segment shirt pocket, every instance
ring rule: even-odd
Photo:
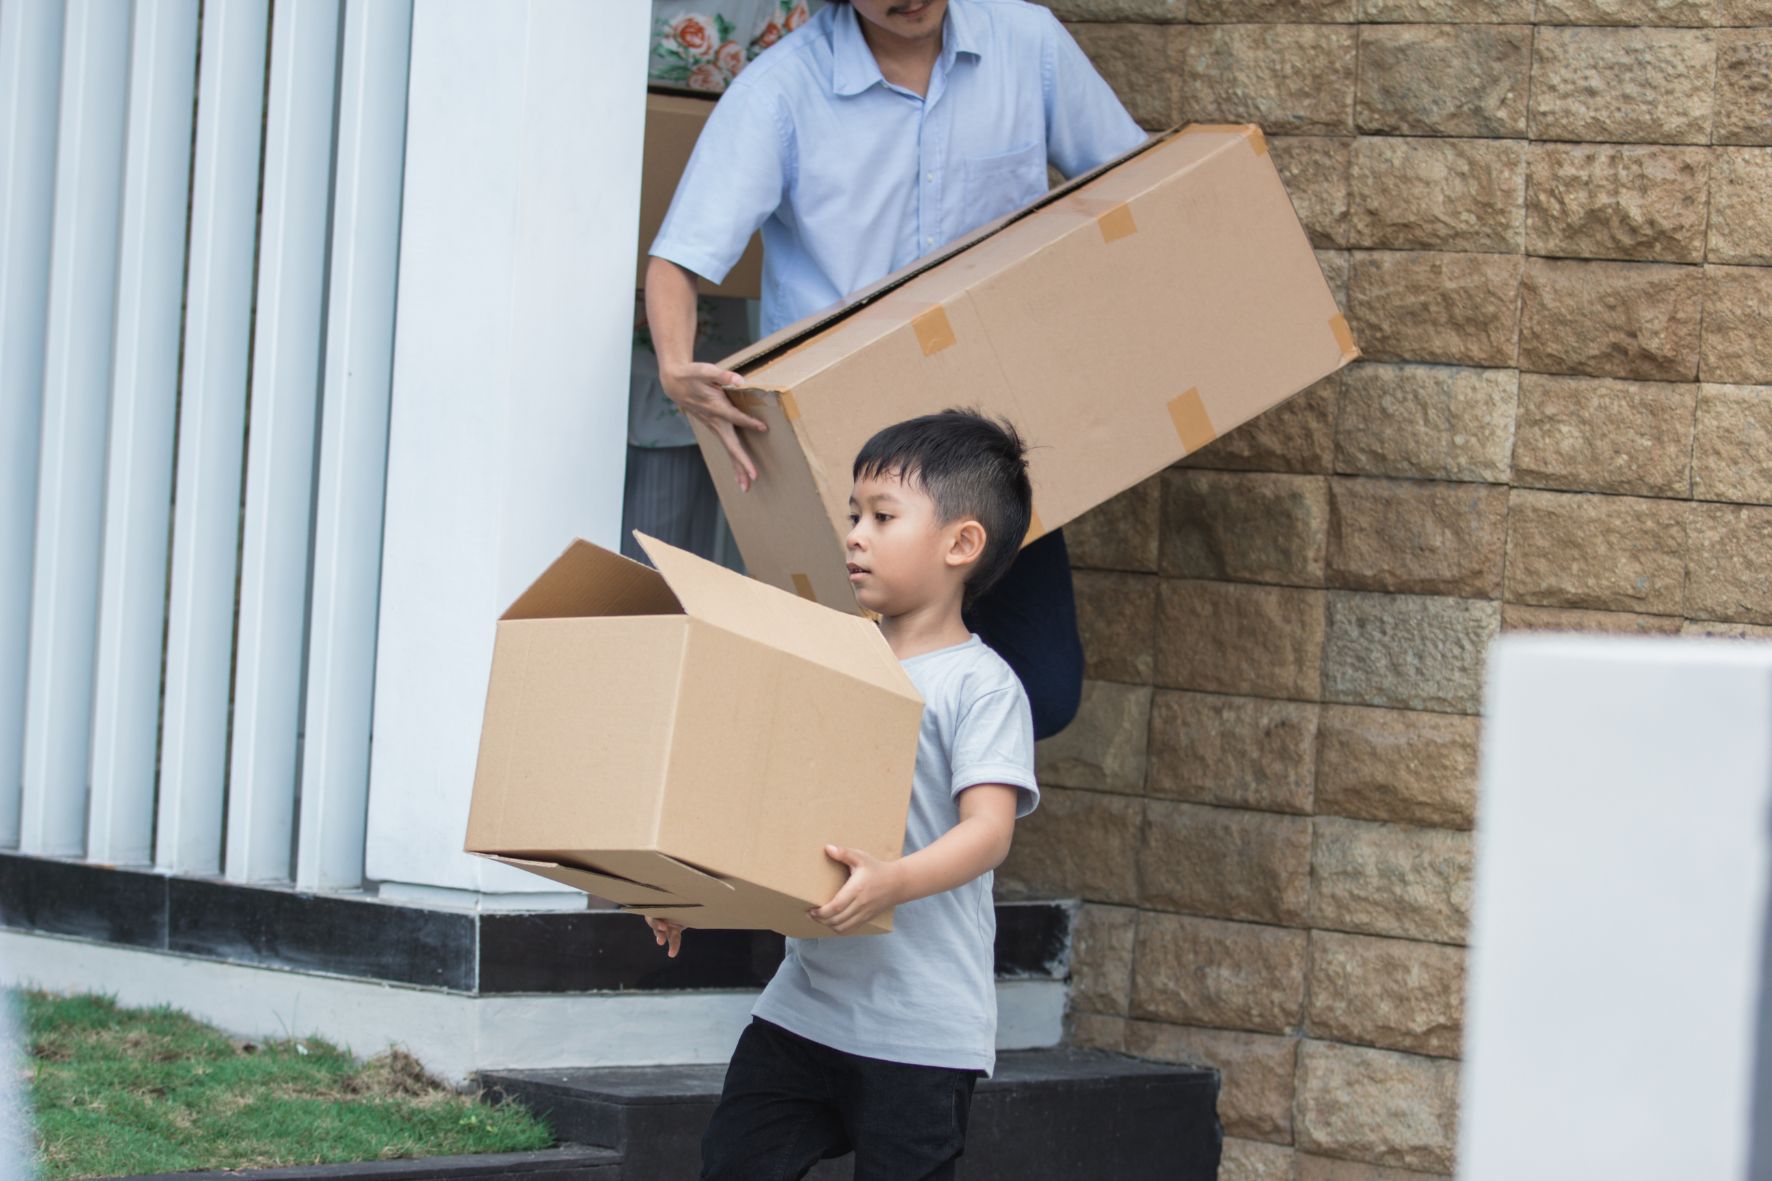
[[[1036,143],[1004,153],[967,159],[964,163],[963,205],[959,218],[962,233],[1020,208],[1047,192],[1047,163],[1044,143]]]

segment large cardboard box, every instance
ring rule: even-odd
[[[834,896],[848,872],[822,852],[827,843],[862,849],[885,860],[901,855],[922,707],[921,699],[875,625],[801,600],[649,538],[640,538],[657,571],[587,542],[575,541],[499,620],[465,848],[635,910],[701,928],[771,929],[804,938],[832,934],[804,913]],[[890,913],[863,933],[890,931]]]
[[[1036,515],[1029,540],[1114,496],[1348,363],[1359,354],[1256,127],[1198,125],[1171,132],[857,295],[840,307],[798,323],[723,362],[747,382],[733,399],[770,428],[743,434],[761,474],[748,493],[739,493],[718,438],[697,423],[696,434],[751,575],[824,604],[855,612],[843,549],[852,458],[875,430],[908,417],[962,404],[1009,417],[1029,440]]]
[[[700,133],[715,104],[718,95],[653,86],[649,87],[644,138],[637,286],[643,288],[651,244],[658,233]],[[751,299],[759,298],[761,287],[762,251],[760,235],[754,235],[742,256],[720,285],[701,279],[698,288],[702,294]]]

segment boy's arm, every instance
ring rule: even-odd
[[[883,861],[861,850],[827,846],[826,855],[850,867],[850,878],[827,905],[808,911],[811,917],[843,935],[897,905],[950,890],[995,869],[1006,857],[1011,845],[1020,789],[1007,785],[986,783],[966,788],[958,797],[959,822],[945,834],[915,853],[895,861]]]

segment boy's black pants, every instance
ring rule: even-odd
[[[955,1177],[955,1164],[963,1149],[976,1071],[900,1064],[844,1053],[755,1018],[741,1036],[728,1069],[721,1099],[703,1139],[701,1181],[795,1181],[818,1161],[856,1152],[854,1181],[941,1181]]]
[[[1053,530],[1022,549],[1006,574],[965,615],[965,624],[1006,661],[1019,677],[1029,698],[1037,740],[1049,737],[1066,728],[1079,708],[1085,660],[1078,632],[1072,573],[1062,530]]]

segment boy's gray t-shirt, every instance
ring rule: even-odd
[[[891,934],[787,941],[787,955],[752,1011],[754,1015],[816,1042],[852,1054],[902,1063],[988,1071],[994,1067],[996,1019],[994,980],[995,916],[991,872],[954,889],[896,907]],[[916,656],[901,662],[925,701],[903,852],[910,855],[938,839],[959,822],[958,795],[969,786],[997,783],[1019,787],[1018,820],[1037,806],[1031,713],[1024,690],[1011,668],[974,634],[968,642]]]

